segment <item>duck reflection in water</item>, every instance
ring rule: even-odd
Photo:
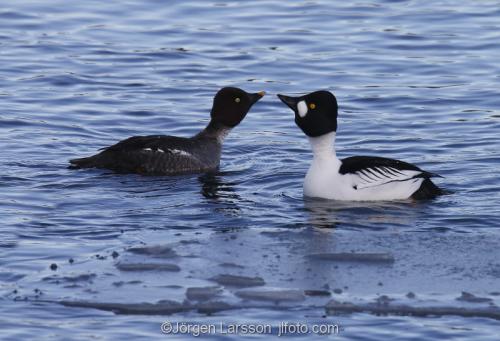
[[[229,174],[226,172],[210,172],[199,176],[198,179],[201,185],[201,193],[209,202],[217,204],[216,211],[222,211],[227,214],[234,215],[240,215],[241,208],[237,204],[241,201],[241,197],[235,191],[234,187],[237,183],[224,181],[224,177]]]
[[[350,229],[358,229],[381,230],[395,226],[403,226],[407,227],[416,225],[414,223],[419,214],[414,206],[424,206],[426,205],[408,201],[366,202],[351,202],[335,201],[317,198],[310,198],[304,197],[304,206],[310,226],[320,228],[331,228],[344,227]],[[409,206],[413,206],[413,210],[408,210]]]

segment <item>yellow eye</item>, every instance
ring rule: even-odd
[[[235,98],[235,102],[238,103],[242,100],[239,98]]]
[[[316,104],[312,103],[310,103],[309,106],[310,109],[315,109],[316,108]]]

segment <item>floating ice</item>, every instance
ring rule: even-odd
[[[468,292],[462,292],[462,295],[456,299],[460,301],[463,301],[471,303],[482,303],[490,302],[494,301],[490,298],[483,297],[479,297]]]
[[[214,298],[222,292],[222,289],[219,287],[215,287],[211,286],[213,287],[192,287],[188,288],[186,292],[186,296],[189,300],[204,301]]]
[[[171,248],[167,246],[157,245],[153,246],[136,247],[128,248],[127,251],[132,253],[137,254],[162,258],[171,258],[177,256],[176,252]]]
[[[306,257],[317,260],[324,260],[344,262],[350,262],[373,263],[394,263],[395,259],[391,254],[387,253],[346,253],[324,253],[310,254]]]
[[[228,286],[239,287],[243,287],[260,286],[265,285],[264,280],[260,277],[251,277],[241,276],[226,274],[220,274],[216,276],[209,279],[221,285]]]
[[[162,315],[166,314],[168,315],[185,311],[192,309],[189,305],[184,305],[175,301],[163,300],[156,303],[123,303],[101,302],[77,301],[60,301],[59,303],[66,306],[74,307],[91,308],[108,311],[111,311],[117,314],[130,314],[153,315]]]
[[[172,271],[176,272],[180,271],[180,267],[176,264],[164,263],[123,263],[121,262],[116,264],[117,269],[124,271]]]
[[[306,299],[302,291],[298,290],[253,290],[248,289],[244,290],[236,291],[235,295],[239,297],[244,299],[255,300],[267,301],[278,302],[293,302],[302,301]]]
[[[341,313],[346,313],[367,312],[378,315],[383,314],[403,315],[424,317],[429,316],[435,316],[454,315],[464,317],[482,317],[500,320],[500,308],[495,306],[477,307],[434,306],[412,306],[404,304],[394,304],[389,300],[385,300],[383,304],[379,302],[371,303],[340,302],[336,300],[331,300],[325,307],[326,313],[330,315],[335,315]]]

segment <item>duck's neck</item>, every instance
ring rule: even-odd
[[[318,137],[308,137],[313,153],[315,160],[320,161],[327,160],[334,161],[338,161],[335,150],[335,142],[336,132],[332,132],[325,134]]]
[[[226,136],[228,135],[232,128],[226,126],[220,123],[211,120],[205,128],[194,137],[201,138],[214,138],[221,144]]]

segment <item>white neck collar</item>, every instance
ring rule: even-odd
[[[316,137],[308,137],[313,153],[315,158],[336,158],[335,146],[335,142],[336,132],[332,132]]]

